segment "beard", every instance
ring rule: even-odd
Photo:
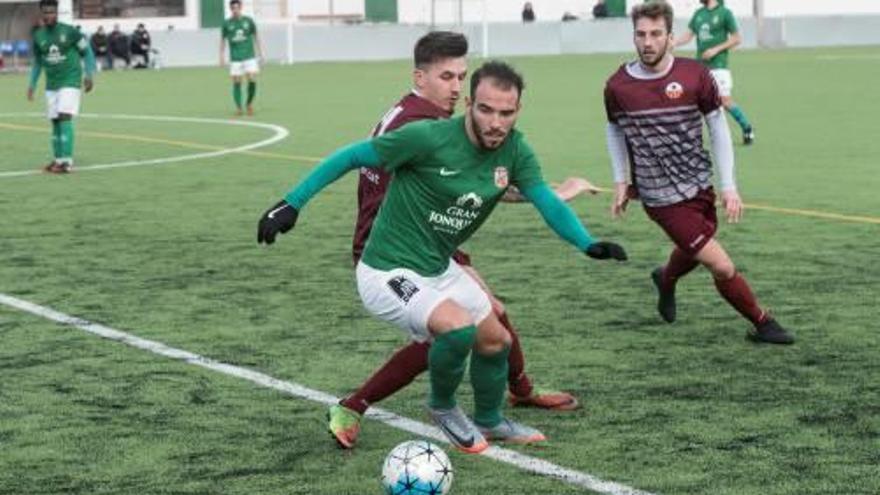
[[[476,138],[479,145],[481,149],[487,150],[491,150],[498,149],[504,142],[506,135],[500,140],[496,146],[490,146],[484,138],[484,132],[478,123],[474,115],[474,111],[472,109],[470,112],[471,129]]]
[[[643,65],[650,67],[654,67],[660,63],[668,52],[668,48],[669,42],[667,41],[663,46],[652,53],[647,54],[642,50],[639,51],[639,55],[640,61]],[[655,57],[652,59],[649,57]]]

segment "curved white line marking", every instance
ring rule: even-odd
[[[156,165],[209,158],[256,149],[270,145],[282,140],[289,136],[289,130],[279,125],[258,122],[220,119],[185,117],[114,114],[82,114],[78,117],[126,120],[139,120],[209,124],[233,125],[271,130],[274,134],[266,139],[257,142],[235,147],[222,149],[214,151],[180,155],[170,157],[144,160],[136,160],[76,167],[77,172],[139,166]],[[0,172],[0,178],[36,175],[42,174],[42,170],[27,170],[21,171]],[[44,115],[37,113],[0,113],[0,118],[17,117],[39,117]]]
[[[43,306],[5,294],[0,292],[0,304],[65,325],[71,326],[92,334],[136,348],[249,381],[258,385],[329,406],[337,403],[339,399],[330,394],[309,388],[294,382],[284,381],[254,370],[232,365],[181,349],[172,347],[160,342],[146,339],[109,327],[59,312]],[[545,460],[500,447],[492,446],[481,454],[482,455],[538,475],[557,479],[568,484],[597,492],[604,495],[649,495],[653,494],[620,483],[604,480],[587,473],[563,467]],[[377,407],[370,407],[366,416],[396,428],[440,442],[448,443],[447,439],[437,428]]]

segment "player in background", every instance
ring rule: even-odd
[[[452,116],[466,80],[468,43],[464,34],[436,30],[420,38],[414,47],[413,90],[404,96],[386,113],[373,130],[372,137],[390,132],[410,122],[427,119],[445,119]],[[409,384],[419,375],[428,369],[429,342],[412,342],[399,350],[356,391],[328,409],[328,429],[341,447],[352,448],[357,440],[362,416],[370,405],[383,400]],[[577,407],[577,399],[568,393],[535,389],[525,371],[525,363],[517,332],[508,318],[504,305],[495,296],[471,264],[470,257],[459,249],[452,257],[484,290],[491,300],[494,313],[511,335],[512,342],[509,357],[508,387],[513,405],[559,410],[571,410]],[[358,215],[353,242],[353,255],[355,266],[359,261],[374,221],[392,179],[391,174],[380,169],[364,167],[360,171],[358,194]],[[561,199],[567,201],[584,192],[595,194],[599,190],[584,178],[572,177],[554,189]],[[501,200],[508,202],[519,202],[525,200],[512,186]]]
[[[697,56],[709,69],[718,86],[720,96],[724,107],[741,127],[744,145],[751,145],[756,137],[753,128],[743,111],[732,99],[733,79],[728,63],[729,51],[741,43],[742,39],[734,14],[719,0],[699,0],[703,6],[695,12],[688,25],[688,30],[681,38],[676,40],[675,47],[689,43],[696,36]]]
[[[607,140],[615,185],[612,215],[619,218],[624,212],[630,198],[639,197],[648,216],[662,228],[675,244],[667,264],[652,271],[652,279],[659,293],[658,310],[665,321],[672,323],[676,318],[675,288],[677,281],[702,263],[711,273],[716,287],[723,298],[754,326],[747,336],[757,342],[789,344],[795,340],[757,301],[745,279],[739,273],[721,244],[714,238],[717,228],[714,190],[711,183],[712,162],[703,145],[703,119],[708,126],[712,150],[719,173],[720,195],[729,222],[739,222],[743,207],[735,182],[733,148],[717,87],[705,66],[691,59],[676,58],[671,54],[673,7],[662,1],[653,1],[633,7],[632,17],[638,60],[622,65],[608,80],[605,90],[605,103],[608,119]]]
[[[43,25],[34,31],[32,47],[33,59],[27,94],[28,101],[33,101],[36,86],[42,71],[46,73],[46,91],[47,115],[52,124],[51,146],[53,151],[53,160],[42,169],[49,173],[64,174],[72,171],[74,164],[74,130],[73,119],[79,112],[81,97],[81,87],[88,93],[93,89],[93,77],[96,67],[95,58],[87,38],[73,26],[58,22],[58,0],[41,0],[39,5]],[[85,77],[82,73],[85,66]]]
[[[242,115],[242,83],[243,75],[247,80],[247,98],[245,103],[248,116],[253,114],[253,108],[252,104],[257,91],[256,77],[259,72],[259,62],[263,57],[262,49],[255,22],[251,17],[242,15],[242,4],[240,0],[230,0],[229,5],[232,16],[225,20],[221,28],[220,55],[220,65],[225,66],[225,50],[227,41],[229,45],[230,73],[233,83],[233,99],[236,106],[236,115]]]
[[[414,341],[432,340],[429,351],[430,396],[428,413],[455,447],[465,452],[478,453],[488,447],[487,439],[526,443],[542,441],[546,438],[539,431],[502,417],[511,338],[496,317],[486,292],[450,257],[485,221],[510,185],[515,185],[559,236],[592,258],[626,260],[626,252],[616,243],[595,241],[571,209],[544,183],[537,158],[519,131],[514,129],[524,84],[520,75],[503,62],[487,62],[471,77],[467,111],[463,117],[415,122],[389,133],[339,149],[324,160],[282,200],[262,214],[258,227],[258,242],[272,244],[278,234],[292,230],[303,207],[315,194],[350,170],[363,167],[380,169],[395,173],[356,270],[358,291],[366,308],[376,316],[405,330]],[[473,422],[460,410],[455,397],[469,359],[475,409]]]

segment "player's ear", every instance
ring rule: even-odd
[[[424,86],[424,80],[426,76],[425,71],[419,68],[415,68],[413,71],[413,84],[416,89],[422,89]]]

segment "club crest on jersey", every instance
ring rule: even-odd
[[[665,89],[665,93],[668,98],[674,100],[678,99],[683,96],[684,92],[683,86],[679,83],[674,81],[668,84]]]
[[[507,169],[501,166],[499,166],[494,169],[494,181],[497,188],[503,189],[509,186],[509,182],[508,173]]]
[[[463,195],[458,198],[456,202],[457,206],[463,208],[467,208],[473,210],[477,210],[482,207],[483,201],[481,197],[474,192],[470,192]]]

